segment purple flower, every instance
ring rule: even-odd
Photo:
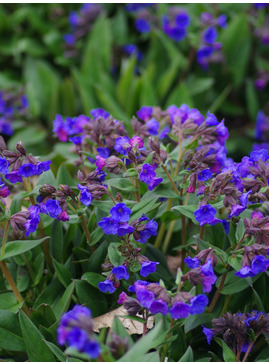
[[[201,274],[203,277],[203,283],[202,281],[203,288],[203,292],[210,292],[212,288],[212,285],[216,282],[217,278],[214,272],[212,264],[211,259],[209,259],[206,264],[204,264],[201,268]]]
[[[72,45],[76,43],[76,39],[74,35],[72,34],[64,34],[63,37],[64,40],[67,45]]]
[[[214,221],[217,210],[210,205],[202,205],[204,206],[200,206],[200,208],[194,212],[194,216],[201,226],[208,223],[209,224],[213,221]]]
[[[147,308],[149,308],[154,300],[154,293],[144,288],[139,288],[141,289],[136,290],[136,294],[137,298],[141,305]]]
[[[122,265],[120,266],[115,267],[112,269],[112,273],[116,276],[116,278],[120,280],[121,279],[123,279],[128,280],[129,278],[129,272],[128,274],[126,266]]]
[[[149,33],[151,29],[151,26],[149,22],[145,19],[140,18],[135,21],[135,26],[137,30],[141,33]]]
[[[127,234],[131,234],[134,230],[134,227],[129,225],[130,224],[124,223],[123,224],[119,224],[119,227],[117,233],[118,236],[123,236]]]
[[[66,337],[69,346],[74,348],[79,351],[82,351],[88,339],[88,336],[86,332],[82,329],[75,327],[71,329],[72,330],[68,333],[67,338]]]
[[[37,175],[39,175],[46,171],[48,171],[50,168],[51,161],[45,161],[38,163],[36,166],[37,171]]]
[[[80,145],[82,143],[83,137],[81,136],[73,136],[75,137],[70,137],[69,140],[70,141],[74,143],[76,145]]]
[[[109,157],[111,153],[110,154],[110,149],[105,147],[98,147],[100,148],[96,148],[96,150],[99,154],[101,157],[105,159]]]
[[[170,131],[171,129],[167,126],[163,128],[159,134],[159,138],[162,139],[167,138],[169,133],[170,133]]]
[[[9,173],[5,174],[5,178],[7,179],[12,183],[23,182],[23,181],[22,177],[18,175],[18,170],[14,170]]]
[[[140,182],[141,181],[145,183],[148,184],[156,177],[156,174],[153,167],[152,166],[148,164],[144,164],[142,167],[141,171],[139,175]]]
[[[185,28],[185,27],[189,26],[190,22],[190,18],[187,12],[186,12],[182,10],[176,15],[175,22],[177,26]]]
[[[140,276],[146,277],[150,274],[155,272],[156,270],[156,265],[160,264],[161,263],[157,262],[146,261],[141,264]]]
[[[146,122],[147,128],[148,126],[148,131],[150,134],[155,136],[158,135],[159,126],[159,122],[154,118],[150,119],[150,120]]]
[[[62,211],[61,207],[60,206],[60,202],[56,200],[54,200],[50,199],[46,201],[46,202],[42,207],[42,212],[46,213],[48,215],[52,218],[57,218],[60,214]]]
[[[110,211],[112,219],[116,220],[119,222],[125,222],[129,221],[130,216],[132,212],[124,203],[119,203],[112,207]]]
[[[37,167],[31,163],[27,163],[29,164],[25,164],[19,167],[18,171],[18,175],[19,175],[25,178],[32,176],[37,175]]]
[[[252,271],[255,275],[263,272],[266,271],[269,265],[269,260],[267,259],[263,256],[254,256],[256,257],[252,260],[251,265]]]
[[[190,313],[190,306],[183,302],[179,301],[175,303],[174,303],[170,309],[169,311],[170,313],[172,318],[175,319],[186,318]]]
[[[104,280],[106,281],[100,282],[99,281],[98,288],[101,290],[99,291],[113,293],[115,290],[115,288],[112,281],[108,279]]]
[[[208,344],[210,344],[211,340],[214,335],[212,330],[207,328],[203,326],[203,332],[205,335],[207,339]]]
[[[0,158],[0,173],[4,174],[8,173],[9,164],[7,160],[4,158]]]
[[[209,28],[205,30],[203,34],[203,38],[206,43],[211,44],[215,43],[216,39],[218,35],[217,31],[215,27],[209,27]]]
[[[90,192],[88,191],[87,187],[80,184],[77,184],[78,189],[81,191],[80,196],[80,200],[85,206],[89,206],[91,204],[92,200],[92,196]]]
[[[168,306],[166,302],[161,299],[158,299],[153,301],[149,308],[150,312],[153,314],[162,313],[160,314],[166,315],[168,311]]]
[[[218,24],[221,28],[225,28],[227,25],[227,16],[223,14],[219,16],[217,20]]]
[[[119,227],[119,223],[116,221],[110,218],[106,217],[104,217],[98,224],[103,230],[105,234],[111,234],[116,235]]]
[[[127,152],[131,151],[132,148],[129,137],[127,136],[123,136],[125,137],[118,137],[115,141],[114,150],[124,155],[127,155]]]
[[[190,301],[191,306],[190,309],[190,314],[199,314],[203,313],[204,310],[208,303],[208,299],[206,295],[201,294],[197,296],[192,298]]]
[[[153,108],[149,106],[144,106],[140,108],[137,112],[138,113],[136,113],[139,119],[145,122],[149,120],[151,117],[153,112]]]
[[[120,293],[119,298],[117,302],[119,304],[123,304],[124,302],[128,297],[128,296],[125,292],[121,292],[121,295]]]
[[[141,243],[146,243],[146,242],[152,235],[154,236],[158,235],[157,234],[158,225],[156,221],[152,220],[146,224],[146,226],[145,230],[140,231],[140,237],[137,241]]]
[[[206,181],[212,177],[212,171],[211,173],[210,169],[206,169],[204,170],[199,173],[198,174],[197,176],[198,180],[202,181]]]
[[[99,343],[97,341],[89,340],[86,344],[83,351],[84,352],[90,356],[90,357],[94,359],[98,358],[99,355],[101,350]]]
[[[90,110],[90,115],[95,119],[97,119],[99,117],[103,117],[105,120],[108,116],[109,118],[109,112],[108,112],[101,108],[96,108],[98,109],[94,109]]]
[[[200,262],[198,258],[194,257],[196,258],[192,258],[188,256],[188,257],[185,258],[184,261],[188,268],[190,268],[190,269],[199,267]]]
[[[151,191],[163,181],[164,180],[160,177],[159,178],[155,178],[148,184],[148,188],[150,192]]]

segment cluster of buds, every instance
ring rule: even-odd
[[[248,234],[254,236],[256,244],[264,244],[268,246],[269,244],[269,216],[264,217],[262,213],[258,211],[254,211],[251,216],[251,220],[247,218],[244,219],[244,222],[246,230],[246,234]]]
[[[31,155],[26,153],[26,150],[24,146],[21,142],[16,145],[16,152],[11,151],[6,149],[5,142],[1,136],[0,143],[0,155],[3,157],[0,157],[0,173],[4,174],[6,179],[10,181],[11,183],[22,182],[22,177],[27,178],[27,177],[39,175],[46,171],[50,169],[50,165],[51,161],[39,162],[36,158]],[[8,168],[11,167],[11,170]]]
[[[232,349],[234,353],[239,352],[239,353],[244,352],[250,351],[255,341],[261,333],[269,335],[269,315],[262,312],[253,311],[250,313],[243,313],[232,314],[228,312],[220,318],[213,319],[212,322],[213,325],[211,330],[205,327],[204,326],[203,331],[207,338],[208,344],[210,344],[212,338],[217,335],[222,335],[224,342]]]
[[[65,43],[64,47],[65,49],[65,57],[69,58],[74,57],[78,54],[76,47],[76,42],[90,32],[94,22],[103,11],[103,8],[101,4],[93,4],[95,3],[89,4],[86,3],[81,6],[81,8],[79,12],[72,11],[69,15],[69,21],[71,28],[71,32],[63,36]]]
[[[125,292],[122,292],[119,297],[118,303],[124,305],[124,307],[130,315],[134,316],[138,313],[142,313],[146,309],[153,314],[161,313],[165,315],[169,314],[175,319],[185,318],[189,315],[202,313],[208,303],[208,300],[206,296],[202,294],[197,296],[194,296],[187,292],[178,292],[174,294],[167,290],[159,284],[155,283],[151,283],[144,281],[136,281],[134,285],[129,287],[129,291],[136,293],[136,298],[129,297]]]

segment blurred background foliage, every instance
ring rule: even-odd
[[[29,101],[29,115],[14,123],[15,134],[8,137],[10,146],[14,146],[16,140],[22,140],[33,153],[45,155],[51,151],[51,147],[56,141],[52,135],[52,124],[57,113],[72,117],[83,113],[88,115],[90,109],[101,107],[107,110],[114,116],[124,121],[128,131],[131,127],[130,119],[142,105],[158,106],[165,108],[172,104],[180,105],[185,103],[205,114],[209,111],[215,113],[220,121],[224,118],[230,132],[230,138],[227,146],[230,156],[237,160],[250,152],[254,139],[255,120],[259,109],[269,114],[268,89],[258,90],[254,83],[259,72],[269,72],[269,46],[262,43],[255,33],[256,28],[265,23],[267,8],[255,9],[252,4],[154,4],[154,11],[158,21],[149,33],[139,33],[135,26],[135,12],[126,12],[126,4],[103,4],[100,11],[90,25],[90,29],[76,41],[75,50],[68,54],[68,47],[64,41],[64,36],[70,32],[70,13],[80,11],[81,4],[0,4],[0,90],[16,90],[23,89]],[[196,52],[201,42],[201,15],[207,11],[216,17],[222,14],[227,15],[227,26],[219,31],[218,41],[222,44],[223,62],[210,64],[208,70],[204,70],[197,62]],[[168,12],[170,7],[177,5],[191,16],[186,38],[178,42],[167,36],[161,29],[162,16]],[[140,60],[137,52],[128,55],[123,49],[128,44],[135,45],[143,55]]]

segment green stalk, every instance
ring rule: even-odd
[[[2,244],[1,252],[1,256],[3,256],[5,252],[5,246],[7,238],[9,225],[10,220],[9,219],[6,223],[3,237]]]

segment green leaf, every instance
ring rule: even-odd
[[[26,351],[26,350],[19,323],[18,318],[16,314],[9,311],[0,309],[0,348],[5,350],[16,351]]]
[[[90,258],[88,266],[90,271],[95,272],[101,272],[101,263],[102,265],[107,255],[108,242],[102,242],[100,246],[94,251]]]
[[[19,131],[18,131],[9,139],[8,143],[8,147],[9,149],[13,149],[15,145],[16,145],[18,141],[22,141],[24,145],[26,148],[35,145],[40,145],[45,139],[47,135],[47,131],[39,126],[27,126],[27,128],[24,128]]]
[[[127,192],[131,192],[136,191],[136,187],[133,185],[129,179],[117,178],[113,178],[107,181],[108,186],[118,188],[116,189],[122,190]]]
[[[114,242],[116,243],[110,243],[108,247],[108,256],[110,260],[110,261],[114,266],[118,266],[122,265],[123,262],[125,258],[123,257],[122,256],[118,249],[121,245],[122,244],[118,243]]]
[[[223,45],[223,50],[227,64],[227,66],[232,76],[234,85],[238,86],[244,81],[251,50],[251,43],[249,25],[246,13],[241,12],[233,16],[227,28],[223,30],[220,39]]]
[[[104,280],[104,277],[100,274],[93,272],[87,272],[86,274],[85,272],[81,278],[81,279],[86,281],[91,285],[96,288],[98,288],[98,284]]]
[[[170,94],[167,101],[166,102],[166,107],[168,107],[173,104],[180,105],[184,103],[188,105],[190,108],[194,107],[194,104],[192,98],[190,94],[189,88],[187,86],[184,82],[182,82],[177,86],[176,86]]]
[[[50,170],[47,171],[41,174],[37,181],[37,186],[40,186],[46,184],[50,184],[56,188],[58,187],[56,180],[52,171]]]
[[[192,350],[191,346],[188,346],[187,350],[184,354],[180,359],[179,362],[193,362],[194,360],[193,350]]]
[[[48,239],[50,237],[46,237],[41,239],[35,240],[21,240],[13,241],[9,242],[6,244],[5,253],[4,255],[0,257],[0,261],[6,260],[6,259],[23,253],[27,251],[32,249],[44,241]]]
[[[123,175],[124,179],[126,177],[131,177],[138,176],[138,173],[135,168],[129,168]]]
[[[223,350],[223,358],[225,362],[236,362],[236,356],[233,352],[227,345],[223,340],[217,337],[214,338],[214,339]]]
[[[125,106],[126,101],[128,100],[128,96],[130,92],[134,78],[134,72],[137,60],[136,56],[133,56],[126,60],[123,60],[121,66],[121,73],[116,89],[116,95],[118,99],[122,106]]]
[[[236,229],[236,240],[237,242],[241,241],[242,237],[243,238],[245,231],[245,227],[244,220],[241,218],[237,224]]]
[[[60,362],[66,362],[67,360],[66,356],[63,353],[56,345],[48,341],[44,340],[45,343],[49,348],[55,356]]]
[[[32,322],[23,311],[19,311],[19,320],[23,337],[24,339],[29,361],[44,362],[44,361],[51,362],[55,361],[55,358],[51,351],[44,342],[44,337]]]
[[[63,184],[64,185],[72,186],[75,184],[73,179],[67,168],[63,163],[58,170],[56,181],[57,179],[57,185]]]
[[[214,317],[214,314],[202,313],[204,314],[197,315],[193,315],[189,316],[185,319],[184,326],[184,332],[187,333],[191,330],[199,326],[208,322],[211,322]]]
[[[207,77],[203,78],[191,78],[190,83],[190,88],[189,86],[190,91],[190,95],[193,96],[204,92],[210,89],[211,89],[215,82],[213,78],[210,78]]]
[[[66,289],[60,301],[60,305],[57,306],[57,310],[55,306],[55,310],[56,318],[59,319],[63,313],[67,311],[70,305],[75,288],[77,282],[75,279]]]
[[[258,112],[260,108],[259,106],[259,102],[256,89],[255,90],[254,84],[252,80],[247,80],[246,89],[246,101],[245,103],[247,107],[248,113],[251,119],[254,120],[256,119],[257,115]]]
[[[199,225],[199,224],[195,218],[193,214],[197,209],[197,205],[191,205],[183,206],[185,205],[180,205],[172,208],[171,211],[175,213],[179,216],[183,215],[191,219],[194,224]]]
[[[152,347],[153,342],[158,336],[161,332],[162,331],[163,323],[161,320],[155,327],[142,338],[135,343],[129,350],[125,355],[118,360],[120,362],[137,362],[141,361],[144,356]]]
[[[228,262],[231,267],[237,271],[239,271],[242,267],[241,262],[242,258],[243,257],[238,255],[235,257],[231,256],[228,258]]]
[[[101,293],[100,290],[95,288],[90,285],[85,281],[81,280],[82,281],[77,281],[76,287],[76,291],[79,301],[80,304],[85,305],[91,309],[93,317],[96,317],[101,315],[107,312],[107,302],[104,294]]]
[[[111,331],[117,334],[118,335],[122,338],[127,338],[129,343],[130,347],[133,345],[133,341],[131,337],[131,335],[129,335],[125,328],[117,316],[115,316],[113,320],[112,329]]]
[[[258,279],[258,275],[252,278],[241,278],[237,276],[234,275],[235,271],[232,271],[228,273],[223,289],[219,292],[222,294],[227,295],[238,293],[249,287]],[[216,284],[217,288],[219,285],[219,279]]]
[[[159,198],[159,196],[157,196],[150,192],[148,194],[148,192],[141,198],[140,202],[135,203],[131,210],[132,210],[131,221],[132,221],[142,216],[142,214],[146,214],[153,209],[156,202]]]
[[[72,276],[69,270],[62,264],[58,262],[54,259],[53,258],[53,263],[55,270],[55,272],[61,283],[63,284],[65,288],[71,283],[72,277]]]

